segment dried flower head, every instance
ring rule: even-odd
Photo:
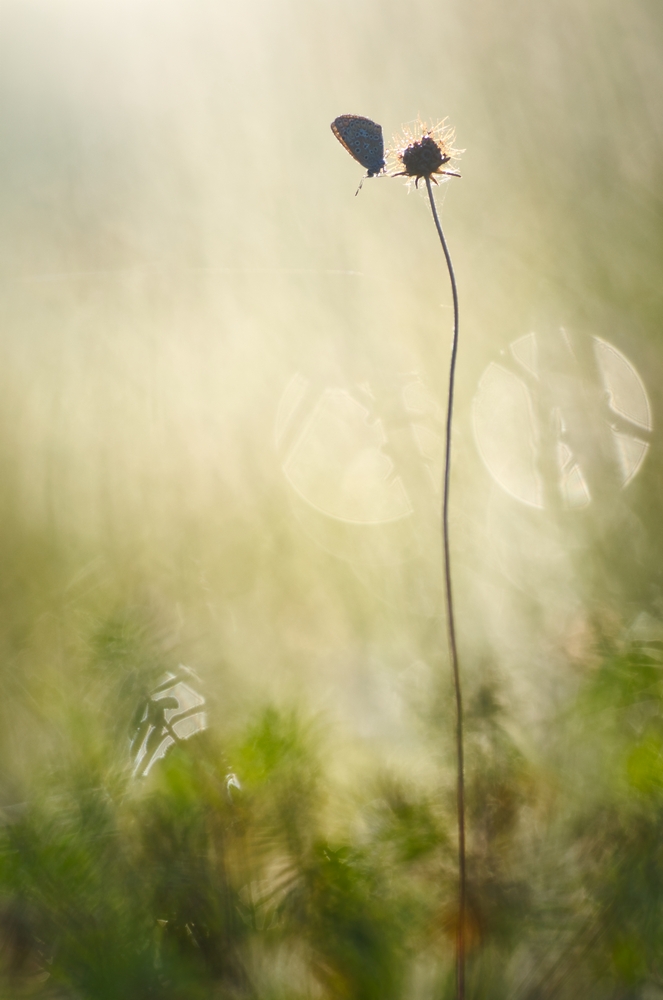
[[[458,157],[462,151],[452,148],[456,130],[445,124],[446,120],[430,126],[418,119],[412,128],[406,127],[402,136],[395,139],[394,166],[401,167],[393,176],[406,176],[414,179],[416,188],[421,179],[428,179],[438,183],[435,175],[461,176],[456,169],[446,166]]]

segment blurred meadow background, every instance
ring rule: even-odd
[[[456,912],[451,688],[441,596],[440,494],[442,425],[452,325],[450,290],[425,197],[396,179],[369,180],[354,198],[362,172],[329,131],[335,116],[354,112],[382,123],[388,149],[405,124],[446,118],[456,127],[462,178],[440,185],[437,197],[460,284],[461,334],[453,460],[451,529],[461,663],[468,712],[469,997],[663,997],[663,533],[660,528],[663,458],[658,430],[663,352],[663,9],[654,1],[488,0],[269,0],[1,0],[0,17],[0,996],[88,997],[429,998],[452,996]]]

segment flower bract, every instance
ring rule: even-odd
[[[455,149],[453,145],[456,130],[446,124],[446,120],[434,125],[428,125],[418,119],[412,128],[406,128],[403,135],[395,140],[395,151],[392,155],[393,166],[400,167],[392,176],[404,176],[414,180],[416,188],[420,180],[431,180],[436,184],[438,175],[461,176],[452,164],[462,151]]]

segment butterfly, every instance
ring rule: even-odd
[[[384,144],[382,129],[380,125],[367,118],[356,115],[341,115],[332,122],[331,127],[334,134],[351,156],[367,169],[367,177],[372,177],[385,170]]]

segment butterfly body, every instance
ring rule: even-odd
[[[354,115],[341,115],[332,122],[331,129],[336,137],[355,160],[367,169],[367,177],[372,177],[382,172],[385,168],[384,144],[382,129],[380,125],[365,117]]]

